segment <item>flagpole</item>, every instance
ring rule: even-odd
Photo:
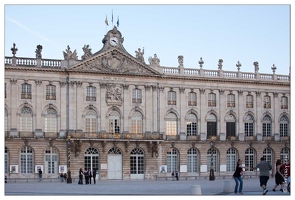
[[[113,8],[112,10],[112,28],[113,26]]]

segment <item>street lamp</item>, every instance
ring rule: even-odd
[[[67,157],[68,155],[67,164],[68,174],[67,179],[67,183],[72,183],[71,172],[70,168],[71,166],[70,161],[71,163],[70,159],[71,153],[71,145],[72,145],[71,143],[70,136],[67,136]]]
[[[210,170],[209,181],[214,181],[215,179],[213,165],[213,152],[214,148],[213,150],[214,145],[214,141],[212,140],[211,139],[210,144],[211,157]]]

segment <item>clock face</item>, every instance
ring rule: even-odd
[[[118,45],[118,39],[116,37],[112,37],[111,39],[110,37],[110,43],[113,47],[114,46]]]

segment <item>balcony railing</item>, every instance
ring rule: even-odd
[[[145,133],[141,134],[129,133],[107,133],[89,132],[75,132],[73,133],[69,133],[68,135],[75,139],[117,139],[144,140],[163,140],[163,134]]]

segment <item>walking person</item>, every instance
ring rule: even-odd
[[[95,185],[96,183],[96,167],[95,169],[94,167],[93,171],[92,175],[93,173],[93,180]]]
[[[39,174],[39,181],[41,181],[42,177],[42,170],[40,169],[38,170]]]
[[[87,169],[84,170],[85,184],[89,184],[89,180],[88,171]]]
[[[260,161],[261,162],[257,164],[256,167],[252,168],[254,170],[258,168],[259,168],[259,170],[260,176],[259,174],[260,181],[260,185],[263,189],[263,195],[265,195],[268,191],[266,187],[267,187],[267,183],[269,179],[269,171],[272,170],[272,167],[270,163],[266,162],[264,157],[261,157]],[[272,176],[273,178],[273,174],[272,172]]]
[[[285,165],[284,163],[281,167],[283,171],[284,177],[287,178],[287,189],[289,193],[290,191],[290,163],[289,159],[286,159],[285,161]]]
[[[177,170],[175,173],[176,180],[178,181],[179,179],[179,175]]]
[[[88,170],[88,174],[89,184],[91,184],[91,181],[92,175],[90,167]]]
[[[79,173],[79,180],[78,184],[83,184],[83,172],[82,168],[80,168]]]
[[[284,180],[285,182],[284,178],[283,171],[280,170],[282,169],[281,166],[282,166],[281,159],[278,159],[276,162],[276,166],[275,181],[275,185],[273,189],[273,191],[276,191],[276,187],[280,185],[281,185],[281,187],[280,191],[284,192],[283,191],[284,185]]]
[[[235,172],[234,171],[233,177],[235,181],[235,186],[234,193],[237,194],[238,190],[239,187],[239,194],[243,194],[242,189],[243,191],[243,181],[242,176],[243,170],[242,165],[242,161],[243,160],[239,159],[238,160]]]

